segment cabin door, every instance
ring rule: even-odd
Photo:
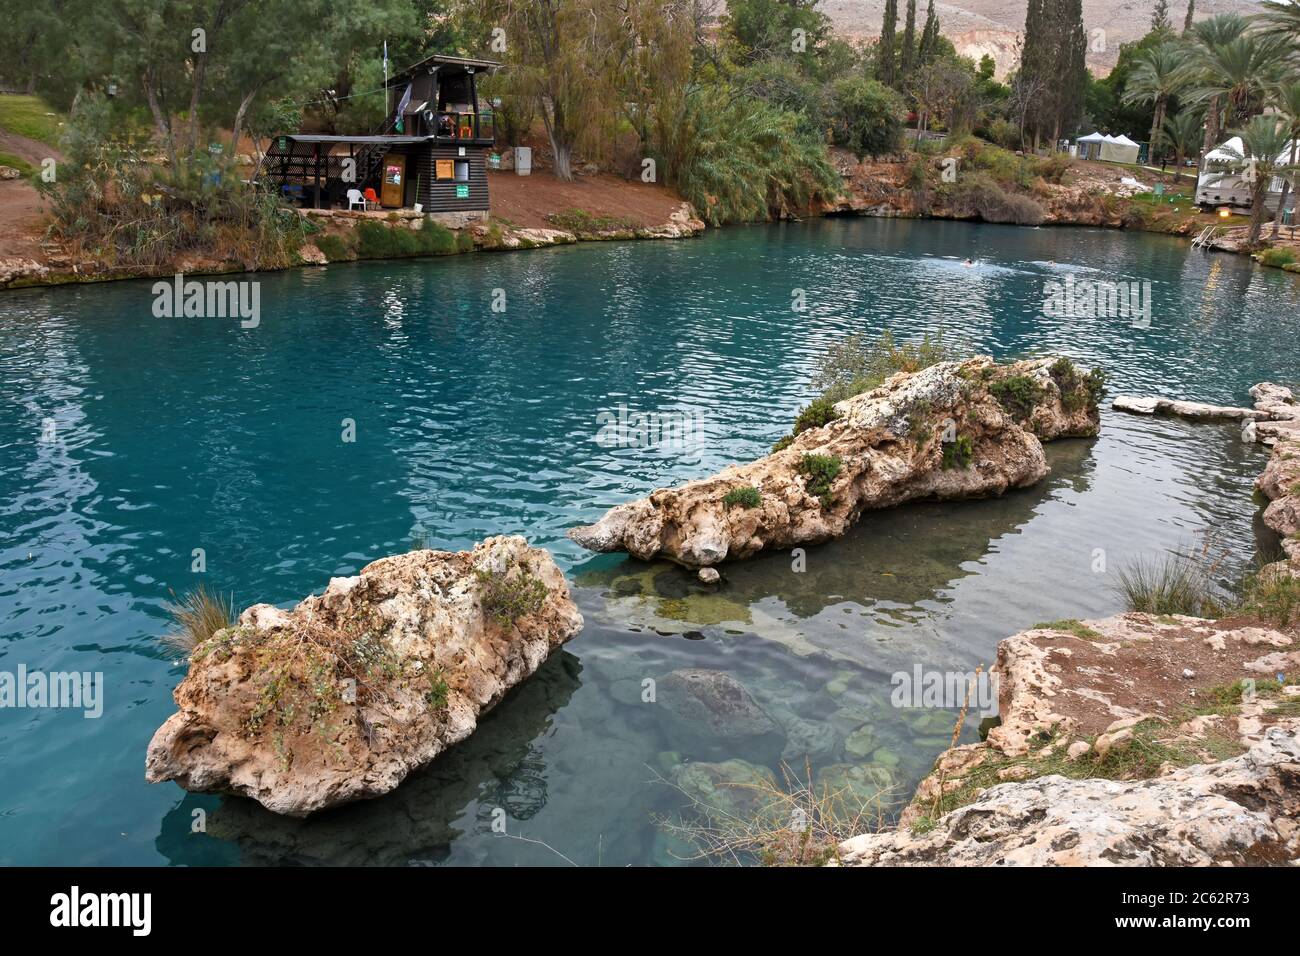
[[[401,154],[388,154],[384,160],[381,190],[381,205],[386,208],[401,208],[403,204],[405,179],[406,156]]]

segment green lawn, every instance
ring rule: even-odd
[[[7,166],[18,169],[25,176],[29,176],[33,174],[34,168],[26,161],[15,155],[0,151],[0,166]]]
[[[64,118],[37,96],[0,94],[0,129],[42,142],[57,148],[61,134],[61,124]]]

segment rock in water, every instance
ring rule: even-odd
[[[646,561],[661,556],[697,569],[771,550],[824,541],[843,535],[864,511],[889,507],[917,498],[954,499],[994,495],[1039,481],[1049,472],[1040,440],[1097,434],[1099,380],[1083,374],[1066,360],[1050,358],[999,365],[986,356],[965,361],[941,363],[915,373],[898,373],[879,387],[836,404],[837,419],[799,434],[789,446],[758,461],[612,508],[596,524],[571,529],[568,536],[591,551],[625,551]],[[724,501],[727,492],[747,487],[759,490],[758,507],[729,507]]]
[[[785,744],[785,736],[778,724],[753,698],[743,684],[724,672],[699,669],[682,669],[671,672],[658,685],[657,702],[671,739],[693,757],[719,759],[739,753],[772,758],[780,754]]]
[[[179,708],[153,736],[145,762],[148,782],[174,780],[187,790],[246,795],[275,812],[295,816],[392,791],[409,774],[473,732],[480,717],[584,625],[562,573],[545,550],[530,548],[522,537],[493,537],[468,552],[415,551],[374,561],[354,577],[332,579],[323,595],[308,597],[289,612],[262,603],[244,610],[236,623],[194,648],[188,674],[173,694]]]
[[[862,866],[973,865],[1079,866],[1083,865],[1148,866],[1271,865],[1294,859],[1300,852],[1300,839],[1294,821],[1300,813],[1300,742],[1293,720],[1289,726],[1274,726],[1244,755],[1218,763],[1194,765],[1151,780],[1070,779],[1056,775],[990,787],[974,803],[945,815],[931,831],[919,835],[908,828],[854,837],[840,845],[841,864]]]

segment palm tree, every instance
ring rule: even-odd
[[[1204,116],[1202,112],[1191,109],[1184,109],[1172,117],[1166,118],[1162,131],[1163,137],[1175,150],[1175,183],[1181,182],[1183,163],[1187,156],[1195,154],[1201,144]]]
[[[1242,178],[1251,185],[1251,219],[1246,244],[1252,246],[1258,242],[1266,210],[1265,201],[1270,182],[1274,176],[1287,176],[1293,168],[1284,157],[1289,147],[1289,127],[1274,115],[1260,115],[1235,132],[1242,138],[1243,148],[1239,150],[1226,146],[1220,148],[1234,159],[1229,164],[1230,168],[1242,171]]]
[[[1260,19],[1267,25],[1285,33],[1291,33],[1294,39],[1300,39],[1300,5],[1290,0],[1264,0],[1264,10],[1260,15]]]
[[[1121,99],[1124,104],[1153,104],[1153,118],[1150,134],[1150,152],[1154,156],[1161,137],[1169,99],[1185,87],[1187,80],[1185,65],[1187,58],[1186,51],[1176,42],[1166,42],[1142,51],[1135,58],[1135,65],[1129,76]]]
[[[1287,38],[1277,34],[1247,34],[1207,48],[1194,47],[1190,63],[1195,74],[1187,98],[1189,102],[1201,103],[1217,97],[1222,104],[1229,124],[1239,125],[1260,108],[1268,92],[1278,79],[1289,44]]]
[[[1204,62],[1211,57],[1212,50],[1243,35],[1248,27],[1247,19],[1237,14],[1221,14],[1191,25],[1190,31],[1185,33],[1188,53],[1187,63],[1189,82],[1197,78],[1197,74],[1202,71]],[[1204,155],[1214,148],[1217,142],[1220,129],[1221,104],[1219,95],[1211,95],[1207,104],[1205,131],[1200,156],[1200,166],[1204,164]]]
[[[1272,104],[1284,122],[1290,139],[1289,164],[1295,171],[1297,163],[1297,140],[1300,140],[1300,78],[1291,78],[1277,85],[1272,94]],[[1285,206],[1291,187],[1290,177],[1286,177],[1283,182],[1282,189],[1272,227],[1271,239],[1275,241],[1278,237]],[[1295,21],[1300,25],[1300,13]]]

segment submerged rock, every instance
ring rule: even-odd
[[[731,759],[717,763],[696,762],[679,765],[673,772],[672,781],[691,801],[697,809],[705,813],[716,813],[733,820],[754,820],[766,815],[775,815],[772,796],[780,791],[776,777],[770,769],[738,759]]]
[[[391,791],[408,775],[475,731],[479,717],[579,631],[583,623],[563,576],[547,552],[529,547],[522,537],[494,537],[465,552],[416,551],[374,561],[354,577],[333,579],[323,594],[310,596],[288,612],[262,603],[243,611],[236,626],[218,632],[192,651],[189,672],[173,694],[179,708],[154,735],[145,761],[148,782],[174,780],[187,790],[247,795],[274,812],[296,816]]]
[[[780,754],[785,746],[785,737],[780,727],[755,700],[744,685],[724,672],[698,669],[675,670],[659,682],[657,700],[670,737],[692,756],[721,757],[739,753],[772,757]]]
[[[998,365],[985,356],[962,362],[945,362],[912,374],[899,373],[878,387],[836,404],[837,419],[799,434],[788,447],[750,464],[730,467],[719,474],[613,508],[594,524],[569,530],[569,536],[584,547],[600,552],[625,551],[646,561],[661,556],[697,569],[763,552],[822,542],[842,535],[865,511],[889,507],[918,498],[956,499],[994,495],[1039,481],[1049,472],[1040,440],[1098,433],[1097,387],[1065,360],[1045,359]],[[758,507],[729,507],[724,501],[727,492],[746,487],[757,489],[761,498]]]

